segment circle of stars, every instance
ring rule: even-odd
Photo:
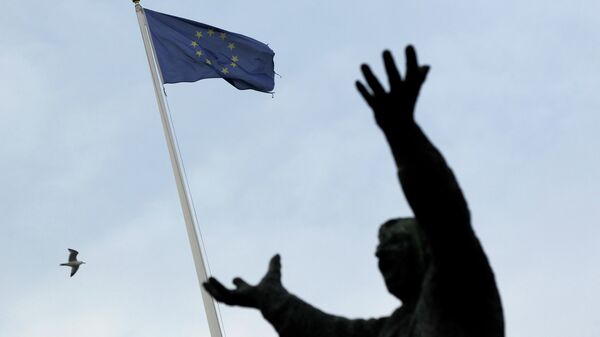
[[[213,66],[213,62],[203,51],[200,43],[203,38],[211,38],[216,36],[224,42],[227,43],[227,49],[229,49],[232,54],[229,60],[231,62],[226,66],[222,66],[220,72],[224,75],[230,74],[230,68],[233,69],[238,67],[239,61],[239,56],[233,54],[234,49],[236,49],[235,43],[231,42],[227,42],[228,34],[224,32],[217,33],[214,29],[210,28],[205,31],[196,31],[194,34],[195,40],[190,41],[190,46],[195,50],[194,55],[200,59],[204,59],[203,63],[209,66]]]

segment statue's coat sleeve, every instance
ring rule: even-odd
[[[430,331],[424,336],[444,336],[495,337],[504,336],[504,328],[501,304],[493,273],[486,256],[471,226],[470,215],[464,196],[453,173],[440,153],[427,138],[418,126],[404,129],[390,144],[398,166],[398,172],[403,191],[412,210],[427,239],[432,257],[428,272],[423,283],[422,291],[416,313],[419,331]]]
[[[262,314],[273,326],[278,333],[280,337],[374,337],[379,336],[382,328],[388,318],[368,319],[349,319],[328,314],[314,307],[292,294],[288,294],[272,301],[261,309]]]

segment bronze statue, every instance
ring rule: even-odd
[[[376,122],[385,135],[396,163],[401,186],[415,217],[390,220],[382,225],[379,231],[379,244],[376,251],[379,267],[389,292],[402,301],[402,305],[388,317],[369,319],[349,319],[324,313],[290,293],[281,285],[280,258],[277,254],[271,259],[268,271],[258,285],[253,286],[238,278],[232,280],[237,289],[229,290],[213,277],[203,285],[216,300],[227,304],[259,309],[264,317],[272,324],[281,337],[319,336],[338,337],[504,337],[504,323],[501,304],[493,273],[486,256],[471,226],[469,210],[455,177],[440,153],[427,138],[414,119],[414,109],[419,92],[429,70],[429,66],[419,66],[413,46],[407,46],[406,51],[406,76],[402,79],[388,50],[382,54],[391,89],[386,92],[367,64],[361,67],[368,87],[357,81],[357,89],[374,112]]]

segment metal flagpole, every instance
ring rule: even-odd
[[[149,34],[147,22],[142,6],[139,4],[140,0],[133,0],[149,64],[162,123],[179,196],[196,270],[204,306],[207,317],[211,337],[222,337],[222,333],[217,314],[215,303],[211,296],[206,292],[202,285],[208,278],[201,247],[196,228],[188,191],[185,185],[179,155],[175,148],[172,126],[168,117],[165,99],[162,90],[162,82],[157,68],[158,64]]]

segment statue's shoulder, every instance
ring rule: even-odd
[[[415,336],[413,333],[413,312],[406,310],[406,308],[400,307],[393,312],[386,320],[384,324],[378,337],[411,337]]]
[[[476,267],[472,270],[457,270],[455,275],[447,275],[447,271],[436,267],[435,263],[432,263],[423,281],[420,297],[413,315],[413,337],[478,337],[482,336],[495,337],[504,337],[504,324],[502,306],[491,267],[481,268]]]

